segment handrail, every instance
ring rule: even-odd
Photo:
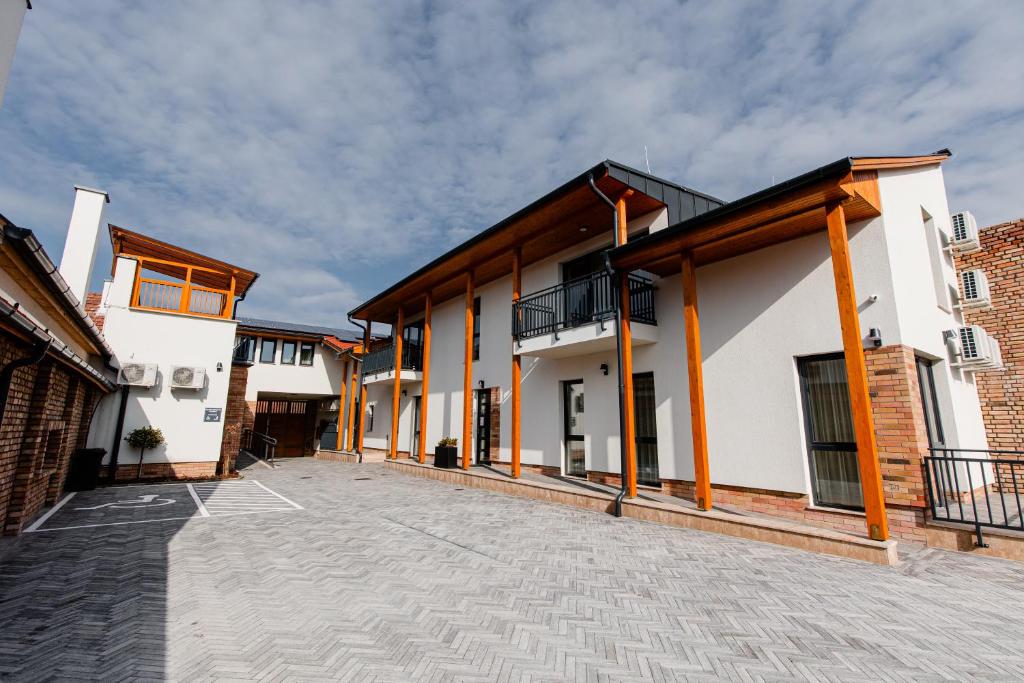
[[[602,271],[563,282],[529,294],[513,303],[512,316],[512,336],[519,340],[608,320],[614,317],[619,307],[619,294],[610,275]],[[636,322],[656,325],[654,302],[655,286],[651,280],[636,273],[630,273],[627,280],[630,294],[630,319]]]
[[[242,440],[245,445],[245,450],[252,455],[263,460],[273,467],[278,440],[264,433],[255,432],[250,428],[243,429]],[[252,443],[256,441],[255,447]]]
[[[231,291],[190,284],[190,281],[176,282],[137,276],[132,300],[132,307],[145,310],[186,313],[200,316],[220,318],[230,317],[231,312],[228,302],[232,295]]]

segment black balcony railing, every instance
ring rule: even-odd
[[[523,297],[513,304],[512,333],[515,339],[524,339],[614,318],[620,297],[608,272],[598,272],[545,289]],[[631,272],[628,277],[630,295],[630,316],[632,321],[655,325],[654,293],[655,287],[650,279]]]
[[[389,345],[383,348],[368,353],[363,359],[363,376],[369,376],[385,372],[390,372],[394,370],[395,351],[393,345]],[[402,370],[422,371],[422,360],[423,350],[422,345],[404,342],[402,346]]]
[[[974,525],[979,546],[985,547],[982,527],[1024,530],[1024,451],[939,448],[932,448],[930,456],[925,458],[925,476],[931,515],[936,520]]]

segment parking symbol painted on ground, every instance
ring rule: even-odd
[[[88,528],[106,526],[226,516],[287,512],[304,508],[255,480],[242,481],[141,485],[134,487],[111,487],[76,493],[70,493],[27,529],[25,533]]]

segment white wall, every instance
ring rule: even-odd
[[[2,107],[7,82],[11,68],[19,35],[27,8],[26,0],[0,0],[0,107]]]
[[[259,392],[272,392],[276,394],[290,394],[308,396],[339,396],[344,368],[344,364],[333,350],[318,342],[314,342],[314,357],[312,366],[305,366],[298,363],[299,350],[297,345],[295,365],[280,363],[282,347],[281,338],[266,335],[271,339],[277,339],[275,362],[271,364],[261,362],[260,343],[263,337],[258,337],[253,366],[249,368],[246,401],[255,401]]]
[[[132,259],[120,258],[108,296],[103,333],[114,352],[114,364],[118,366],[127,361],[151,362],[159,365],[159,378],[154,388],[131,388],[125,417],[123,435],[138,427],[150,425],[161,429],[166,440],[165,445],[145,454],[146,462],[194,462],[219,460],[236,325],[235,321],[186,315],[135,310],[128,307],[136,263]],[[89,437],[89,446],[105,448],[109,454],[113,441],[120,396],[116,392],[104,398],[97,410]],[[206,369],[205,387],[199,390],[170,389],[169,381],[172,365],[200,366]],[[119,457],[119,464],[136,463],[139,454],[122,442]],[[205,408],[218,408],[222,410],[220,422],[204,422]]]

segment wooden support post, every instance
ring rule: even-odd
[[[857,302],[855,291],[844,210],[841,204],[834,202],[826,206],[826,217],[845,358],[849,393],[857,447],[858,461],[865,511],[868,536],[875,540],[887,540],[889,536],[882,484],[882,480],[874,429]]]
[[[352,364],[351,375],[349,380],[351,385],[349,393],[348,419],[347,426],[348,441],[347,445],[350,452],[354,450],[355,442],[354,424],[356,405],[355,400],[358,389],[358,370],[359,366],[353,357]]]
[[[192,267],[187,267],[185,281],[181,289],[179,305],[179,312],[184,313],[188,313],[190,306],[191,285],[192,271]]]
[[[630,294],[628,273],[620,273],[620,298],[621,320],[620,339],[623,363],[622,369],[624,388],[624,433],[620,436],[624,441],[626,449],[626,471],[622,475],[626,481],[628,497],[633,498],[637,496],[637,459],[633,377]],[[616,209],[618,216],[618,245],[627,244],[628,236],[627,214],[625,198],[628,194],[623,194],[616,203]]]
[[[234,299],[236,288],[236,277],[233,272],[230,279],[230,286],[228,294],[225,300],[225,309],[222,313],[222,317],[229,319],[233,318],[234,308]]]
[[[401,381],[403,336],[404,328],[404,310],[400,307],[398,312],[397,320],[392,332],[394,348],[394,374],[391,419],[390,457],[397,460],[398,454],[397,440],[398,436]]]
[[[357,435],[356,452],[362,454],[365,430],[367,406],[366,405],[366,387],[360,378],[358,410],[361,412],[360,416]],[[367,321],[366,328],[364,332],[362,348],[361,349],[363,360],[368,353],[370,346],[372,321]]]
[[[472,405],[473,401],[472,384],[472,363],[474,316],[474,279],[472,271],[468,271],[466,278],[465,311],[464,378],[462,440],[462,468],[467,471],[470,467],[471,453],[470,443],[472,436]]]
[[[521,473],[521,357],[516,351],[515,346],[517,342],[513,339],[512,371],[511,376],[511,474],[513,478],[519,478]],[[512,253],[512,298],[513,304],[519,301],[521,294],[521,267],[522,253],[520,247],[516,247]]]
[[[682,282],[684,314],[684,328],[689,386],[689,397],[694,465],[695,501],[699,509],[708,510],[712,508],[712,498],[708,460],[706,419],[703,384],[702,359],[695,266],[692,253],[686,250],[682,255]]]
[[[340,451],[344,450],[345,417],[346,401],[346,390],[348,382],[348,369],[349,361],[346,359],[343,365],[339,395],[338,428],[336,443],[336,450]]]
[[[429,397],[431,335],[432,296],[429,291],[426,296],[423,335],[423,361],[419,423],[419,431],[417,447],[418,457],[418,463],[425,464],[426,454],[427,418]]]

